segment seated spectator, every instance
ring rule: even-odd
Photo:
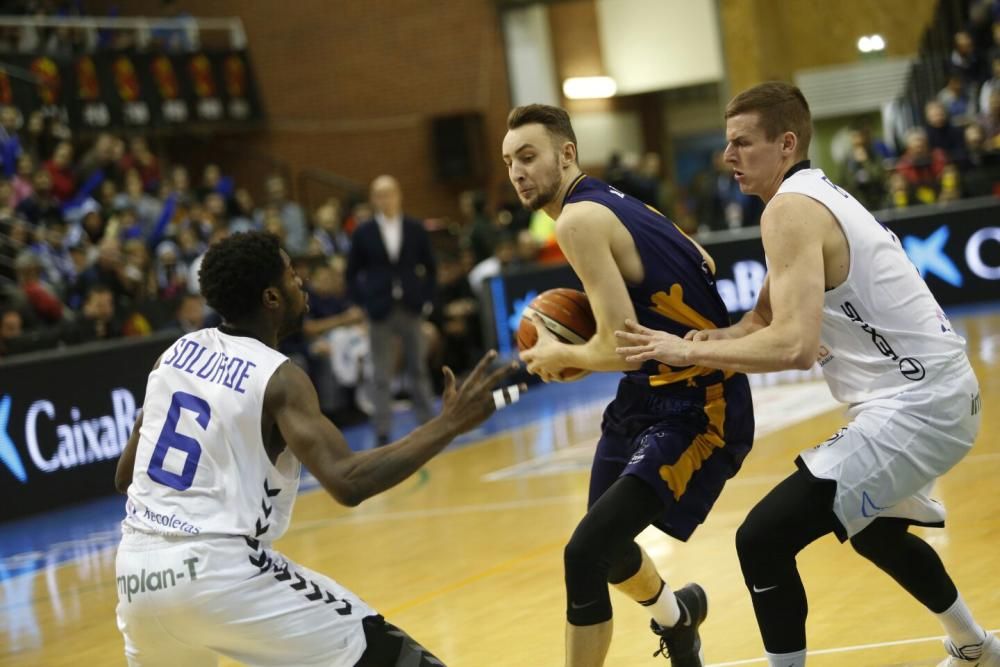
[[[35,172],[32,179],[33,185],[33,193],[21,201],[17,206],[16,210],[19,215],[36,225],[41,223],[43,219],[56,218],[62,220],[63,216],[60,201],[53,192],[53,182],[51,174],[47,169],[43,168]]]
[[[120,179],[120,158],[117,154],[116,143],[121,141],[109,133],[101,132],[96,138],[93,145],[79,160],[77,166],[77,174],[80,182],[86,182],[97,172],[103,173],[105,181],[109,180],[116,181]]]
[[[10,178],[15,175],[17,161],[23,151],[18,133],[20,122],[20,113],[14,106],[4,105],[0,109],[0,158],[2,173],[5,178]]]
[[[906,135],[906,150],[897,162],[896,169],[905,179],[918,202],[926,204],[933,203],[936,199],[940,184],[939,179],[948,160],[943,150],[937,148],[932,150],[928,144],[927,135],[923,129],[915,128]]]
[[[947,164],[942,172],[940,183],[940,188],[937,200],[940,204],[958,200],[962,197],[962,186],[961,179],[958,167],[953,164]]]
[[[472,250],[476,263],[492,256],[495,247],[498,230],[493,221],[486,211],[486,197],[485,192],[478,190],[471,190],[461,193],[459,200],[459,206],[463,216],[466,233],[465,243]]]
[[[15,216],[13,188],[9,180],[0,179],[0,218],[9,218]]]
[[[59,293],[74,279],[74,270],[72,260],[66,245],[67,225],[61,220],[55,219],[47,221],[36,230],[35,240],[30,246],[32,251],[38,256],[43,268],[43,279]]]
[[[174,318],[167,327],[170,328],[176,328],[185,333],[190,333],[204,328],[205,320],[205,302],[203,297],[199,295],[186,293],[181,296],[176,309]]]
[[[11,181],[14,199],[12,204],[16,207],[24,200],[31,196],[34,191],[33,181],[34,169],[34,161],[30,154],[25,152],[20,155],[17,161],[17,167],[16,172]]]
[[[328,257],[335,255],[347,255],[350,249],[350,237],[341,229],[340,212],[340,201],[334,198],[330,198],[316,210],[314,217],[315,229],[313,238],[318,244],[323,254]]]
[[[24,334],[22,315],[15,309],[10,308],[0,309],[0,359],[11,354],[10,346],[12,340],[16,339]]]
[[[884,200],[880,208],[885,210],[905,208],[916,203],[914,199],[912,189],[903,175],[898,172],[891,172],[888,181],[888,191]]]
[[[150,194],[144,189],[143,180],[139,170],[132,168],[125,173],[125,190],[117,194],[114,201],[115,209],[122,209],[130,207],[134,210],[140,227],[143,231],[143,235],[147,237],[151,234],[159,218],[163,208],[161,202]]]
[[[116,302],[112,289],[106,285],[98,283],[89,287],[85,294],[80,316],[75,321],[69,332],[69,336],[72,342],[86,342],[118,338],[123,335],[121,322],[116,316],[117,309]]]
[[[989,99],[987,108],[981,116],[979,122],[983,129],[985,137],[985,143],[988,150],[1000,150],[1000,90],[993,92]]]
[[[956,125],[965,125],[975,117],[977,109],[976,86],[966,81],[960,73],[954,72],[948,78],[945,87],[937,94],[937,99],[943,106],[948,117]]]
[[[269,177],[266,182],[266,190],[268,203],[264,210],[258,212],[257,221],[259,225],[267,229],[265,218],[270,211],[276,212],[285,231],[283,244],[289,254],[293,256],[306,254],[308,240],[308,228],[304,213],[299,205],[287,198],[287,188],[283,177],[276,174]]]
[[[961,129],[952,124],[944,104],[937,100],[932,100],[925,105],[925,131],[930,150],[941,149],[949,160],[960,158],[964,145],[964,141]]]
[[[866,129],[856,128],[850,131],[851,148],[842,167],[841,184],[870,211],[878,209],[885,197],[885,171],[880,157],[873,152],[869,134]]]
[[[344,258],[336,258],[329,263],[318,266],[311,272],[307,287],[310,309],[303,324],[303,332],[307,348],[307,369],[317,389],[321,408],[329,415],[343,423],[345,414],[354,408],[354,390],[362,382],[364,365],[369,354],[368,337],[364,327],[365,315],[361,308],[350,301],[344,274]]]
[[[989,109],[989,100],[994,91],[1000,91],[1000,54],[991,60],[992,73],[992,77],[984,82],[980,90],[979,100],[977,108],[981,114]]]
[[[983,60],[976,51],[974,41],[969,32],[965,31],[958,31],[954,37],[954,47],[951,53],[949,61],[951,68],[961,74],[965,80],[972,82],[979,83],[987,78]]]
[[[438,330],[443,340],[441,359],[434,366],[447,365],[457,374],[472,368],[481,353],[482,339],[479,323],[479,302],[470,286],[460,260],[455,256],[444,255],[438,262],[438,277],[430,320]]]
[[[114,237],[107,237],[99,242],[97,257],[93,264],[78,275],[75,283],[67,297],[70,306],[80,306],[92,287],[98,284],[111,291],[116,302],[122,306],[130,303],[134,295],[135,283],[126,273],[124,258],[122,254],[120,241]]]
[[[27,221],[19,218],[0,218],[0,276],[10,282],[16,281],[16,274],[14,270],[14,264],[16,257],[31,243],[31,235]],[[4,281],[0,280],[0,286]]]
[[[135,170],[140,179],[142,190],[147,193],[156,192],[160,184],[161,176],[159,160],[151,151],[145,138],[140,135],[131,139],[128,153],[121,158],[120,167],[123,173]]]
[[[64,308],[54,289],[42,281],[42,264],[37,255],[31,250],[24,250],[17,256],[14,266],[17,279],[17,286],[23,294],[32,313],[40,322],[47,324],[56,324],[63,320]]]
[[[43,166],[50,174],[52,183],[51,192],[62,204],[71,200],[76,191],[77,185],[76,179],[73,169],[73,150],[72,143],[68,141],[62,141],[57,144],[51,157]]]
[[[187,265],[181,257],[178,245],[170,241],[163,241],[156,249],[156,256],[154,268],[157,281],[159,299],[167,300],[177,298],[187,290],[188,280],[188,272]]]
[[[229,203],[229,232],[236,233],[258,230],[260,228],[255,220],[255,209],[252,197],[246,188],[238,188]]]

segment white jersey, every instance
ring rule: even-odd
[[[270,543],[282,535],[287,528],[299,483],[300,462],[286,448],[272,465],[264,446],[261,421],[265,391],[272,374],[288,358],[255,339],[223,333],[214,327],[184,335],[165,352],[158,367],[149,375],[143,409],[143,416],[132,481],[128,491],[126,526],[142,531],[175,536],[242,535]]]
[[[912,389],[945,371],[966,369],[965,340],[955,333],[939,305],[907,256],[893,233],[883,226],[851,195],[834,184],[818,169],[806,169],[794,173],[783,182],[777,194],[796,193],[808,196],[825,206],[837,220],[849,244],[850,262],[848,275],[844,283],[825,293],[818,361],[833,395],[839,401],[853,404],[896,395]]]

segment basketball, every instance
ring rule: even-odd
[[[525,309],[519,324],[517,339],[519,349],[523,351],[532,347],[537,342],[537,333],[534,324],[529,318],[532,313],[537,313],[551,332],[563,343],[572,344],[583,344],[596,333],[596,322],[585,292],[567,288],[557,288],[543,292],[533,299]],[[576,380],[588,375],[589,371],[573,368],[567,368],[559,375],[559,380],[566,382]]]

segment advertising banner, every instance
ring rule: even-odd
[[[85,499],[114,493],[114,476],[118,458],[127,441],[144,396],[147,377],[158,357],[177,336],[170,334],[117,345],[107,345],[24,361],[10,361],[0,364],[0,522]]]

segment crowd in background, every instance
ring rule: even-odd
[[[323,409],[344,421],[372,412],[364,345],[369,319],[346,275],[355,228],[381,213],[364,196],[348,200],[330,198],[308,212],[289,195],[289,183],[278,173],[267,178],[259,192],[235,182],[215,163],[191,173],[187,164],[169,162],[152,150],[146,137],[103,133],[81,140],[58,117],[36,112],[25,118],[13,107],[0,107],[0,358],[85,342],[147,335],[158,330],[190,331],[219,322],[199,293],[198,267],[209,244],[231,233],[266,230],[280,237],[310,295],[311,309],[302,333],[284,343],[282,350],[309,371],[318,388]],[[925,108],[924,125],[907,131],[898,151],[863,126],[853,127],[838,181],[872,211],[945,201],[1000,192],[1000,13],[987,31],[971,30],[956,34],[948,84]],[[542,263],[564,261],[555,241],[554,222],[543,213],[523,210],[507,187],[493,196],[481,190],[464,191],[459,198],[460,219],[433,226],[434,267],[431,303],[423,326],[430,368],[447,364],[460,374],[476,360],[484,347],[480,316],[483,285],[489,277]],[[756,225],[763,203],[741,193],[719,151],[710,168],[681,189],[666,177],[658,153],[637,157],[615,155],[599,175],[615,187],[657,208],[691,234]],[[72,34],[39,30],[36,42],[25,42],[24,31],[0,30],[0,49],[62,49]],[[74,3],[23,2],[25,12],[73,11]],[[406,394],[406,387],[395,386],[394,394]]]

